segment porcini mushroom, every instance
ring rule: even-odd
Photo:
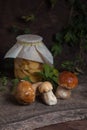
[[[55,94],[57,98],[66,99],[70,97],[71,95],[71,90],[77,87],[78,83],[78,79],[76,75],[73,73],[68,71],[64,71],[60,73],[59,78],[59,85],[57,89]]]
[[[35,90],[33,88],[31,83],[27,81],[23,80],[21,80],[18,84],[15,91],[14,95],[17,101],[22,104],[29,104],[34,102],[35,100]]]
[[[42,98],[45,104],[46,103],[48,105],[53,105],[57,104],[57,99],[53,92],[52,91],[53,87],[51,83],[47,81],[43,82],[38,88],[39,92],[42,94]]]

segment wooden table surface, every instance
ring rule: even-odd
[[[79,77],[79,84],[77,88],[72,91],[72,95],[70,99],[64,100],[62,100],[58,99],[58,101],[57,105],[51,106],[46,105],[42,103],[42,101],[37,98],[35,102],[30,105],[23,106],[16,103],[12,96],[11,96],[9,92],[1,93],[0,94],[0,130],[31,130],[42,127],[64,122],[71,121],[79,120],[83,119],[87,119],[87,76],[85,75],[83,75]]]

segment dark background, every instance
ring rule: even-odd
[[[19,34],[11,32],[10,29],[13,25],[15,25],[22,29],[27,28],[30,30],[30,33],[35,34],[41,35],[46,46],[51,50],[52,45],[54,44],[52,40],[53,35],[60,31],[62,27],[66,26],[68,21],[69,13],[70,10],[68,5],[66,4],[65,0],[57,0],[57,2],[54,8],[50,8],[48,2],[47,4],[47,0],[0,0],[0,59],[1,63],[0,67],[1,69],[3,68],[3,64],[6,64],[3,59],[6,52],[15,44],[16,40],[16,36],[19,35]],[[59,67],[63,60],[71,59],[74,58],[75,53],[77,48],[70,48],[66,46],[65,46],[61,55],[60,57],[60,55],[55,59],[58,63]],[[31,15],[29,14],[34,14],[35,16],[35,20],[31,22],[27,23],[24,23],[24,22],[20,20],[21,16],[26,15]]]

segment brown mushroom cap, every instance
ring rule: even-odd
[[[19,103],[21,103],[26,104],[31,103],[35,101],[35,92],[33,88],[31,83],[27,81],[20,81],[18,85],[17,86],[15,93],[15,97]]]
[[[40,93],[44,93],[49,91],[53,89],[52,84],[50,82],[46,81],[42,83],[38,88],[38,89]]]
[[[78,79],[76,75],[74,73],[66,71],[64,71],[60,73],[59,78],[59,85],[64,88],[68,89],[72,89],[76,87],[78,84]]]

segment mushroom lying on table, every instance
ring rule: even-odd
[[[29,104],[34,102],[35,100],[35,96],[36,96],[34,88],[33,88],[31,83],[27,81],[23,80],[21,80],[18,84],[15,91],[14,96],[19,103],[24,104]]]
[[[40,85],[38,88],[38,89],[41,94],[42,98],[45,104],[46,103],[48,105],[53,105],[57,104],[57,99],[53,92],[52,91],[53,88],[51,83],[47,81],[46,81],[41,84]]]
[[[57,89],[55,94],[57,98],[66,99],[70,97],[71,95],[71,90],[77,87],[78,83],[78,79],[76,75],[74,73],[66,71],[64,71],[60,73],[59,78],[59,85]]]

